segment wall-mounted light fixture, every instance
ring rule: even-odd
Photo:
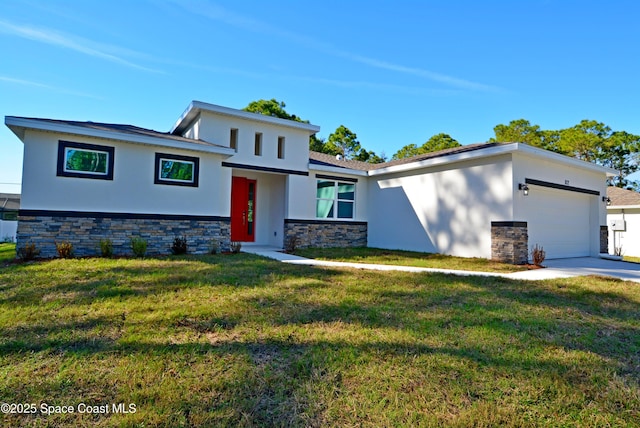
[[[526,196],[528,196],[529,192],[529,188],[527,184],[519,183],[519,190],[523,191],[523,195]]]
[[[602,202],[606,204],[606,206],[610,206],[611,204],[611,199],[607,196],[602,196]]]

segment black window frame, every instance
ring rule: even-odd
[[[115,147],[100,145],[83,143],[61,140],[59,140],[58,145],[57,172],[57,176],[101,180],[113,180],[114,174],[114,169]],[[66,148],[78,149],[81,150],[107,153],[107,174],[102,174],[87,172],[65,171],[66,159]]]
[[[197,157],[155,152],[154,184],[190,187],[199,187],[199,158]],[[160,177],[161,165],[161,160],[171,160],[181,162],[189,162],[193,163],[193,182],[170,180],[164,179]]]

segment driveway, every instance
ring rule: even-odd
[[[547,269],[543,269],[521,272],[507,275],[512,278],[523,279],[541,279],[591,275],[598,275],[614,277],[629,281],[640,282],[640,264],[620,261],[615,261],[592,257],[583,257],[579,258],[559,259],[545,261],[543,264]]]

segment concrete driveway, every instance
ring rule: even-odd
[[[541,279],[591,275],[598,275],[614,277],[629,281],[640,282],[640,264],[620,261],[615,261],[592,257],[583,257],[579,258],[557,259],[545,261],[543,264],[547,268],[511,274],[508,276],[515,279]]]

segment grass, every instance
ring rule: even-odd
[[[16,247],[15,243],[0,243],[0,266],[9,262],[15,259],[16,255]]]
[[[624,261],[636,263],[640,263],[640,257],[626,256],[624,256],[623,259]]]
[[[28,415],[0,414],[0,426],[120,426],[129,427],[230,426],[399,426],[637,426],[640,419],[640,289],[636,284],[591,276],[542,282],[519,282],[505,279],[320,268],[283,264],[247,254],[137,259],[62,259],[0,267],[0,395],[2,402],[59,405],[135,404],[136,413]]]
[[[358,248],[315,248],[299,249],[295,251],[296,255],[315,259],[359,263],[381,264],[457,270],[465,270],[491,272],[508,273],[527,270],[527,267],[497,262],[482,258],[474,258],[456,257],[433,253],[426,253],[398,250],[393,250],[365,247]]]

